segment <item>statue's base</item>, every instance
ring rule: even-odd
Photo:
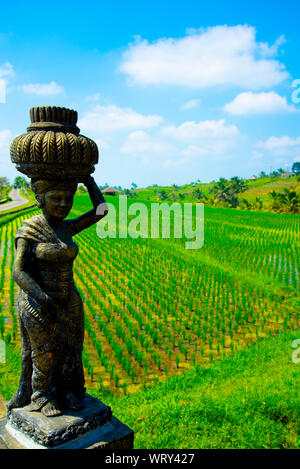
[[[62,415],[54,417],[45,417],[41,412],[31,411],[25,407],[11,410],[6,418],[0,419],[0,448],[13,449],[133,449],[133,431],[113,416],[110,409],[98,400],[87,395],[84,401],[84,407],[78,411],[67,411]]]

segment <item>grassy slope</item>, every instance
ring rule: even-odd
[[[114,397],[108,393],[104,396],[94,391],[90,392],[111,406],[114,414],[135,431],[135,448],[189,448],[300,448],[300,396],[299,392],[300,366],[292,361],[292,341],[300,337],[298,332],[286,332],[278,337],[266,339],[225,359],[216,361],[204,367],[198,367],[188,373],[175,377],[144,391],[121,398]],[[17,377],[20,372],[19,356],[10,344],[7,348],[7,365],[0,365],[0,382],[1,394],[8,400],[17,385]]]
[[[300,189],[300,184],[298,180],[297,182],[297,177],[285,178],[275,177],[277,178],[263,178],[256,181],[250,181],[252,182],[247,184],[249,188],[242,196],[250,202],[254,202],[256,197],[260,197],[264,202],[268,203],[270,200],[269,192],[274,191],[281,191],[288,188],[299,191]]]
[[[251,203],[255,201],[256,197],[260,197],[263,201],[265,205],[269,204],[271,200],[269,193],[273,190],[280,191],[286,188],[291,188],[300,192],[300,184],[296,177],[284,178],[279,177],[273,178],[268,177],[255,180],[246,180],[248,186],[248,190],[241,194],[241,198],[244,198]],[[193,193],[196,189],[200,189],[203,193],[208,194],[209,189],[212,187],[212,183],[200,183],[193,186],[192,184],[186,184],[175,189],[171,186],[166,186],[142,188],[135,191],[139,199],[157,201],[159,196],[155,192],[164,190],[168,195],[169,198],[173,192],[176,196],[176,200],[179,200],[178,194],[180,193],[184,194],[184,201],[187,202],[191,201],[195,202],[197,201],[193,195]]]
[[[285,334],[277,338],[267,339],[226,359],[217,361],[206,367],[200,367],[184,375],[172,378],[168,381],[142,393],[118,400],[114,399],[107,399],[115,414],[136,431],[136,448],[300,448],[300,400],[299,390],[300,364],[295,364],[291,359],[291,342],[300,335],[294,332]]]

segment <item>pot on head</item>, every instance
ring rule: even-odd
[[[30,111],[31,124],[27,129],[27,133],[21,135],[17,137],[12,141],[10,149],[11,160],[16,166],[17,170],[24,174],[32,179],[46,179],[63,180],[70,179],[81,180],[91,174],[95,170],[95,166],[98,162],[98,149],[96,143],[92,140],[80,134],[80,130],[77,126],[77,112],[73,110],[62,107],[48,106],[33,107]]]

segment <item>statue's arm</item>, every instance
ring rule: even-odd
[[[17,249],[13,269],[13,278],[20,288],[39,304],[40,306],[44,307],[51,304],[53,307],[53,301],[41,288],[28,272],[27,268],[30,258],[30,242],[23,238],[19,238],[17,242]]]
[[[104,217],[108,212],[108,207],[103,196],[94,179],[90,175],[84,182],[88,190],[89,195],[93,205],[93,209],[77,218],[72,220],[68,220],[68,223],[70,223],[73,235],[74,235],[96,223]]]

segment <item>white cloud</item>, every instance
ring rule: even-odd
[[[210,158],[215,157],[220,158],[227,158],[227,155],[233,151],[241,137],[236,126],[234,125],[226,125],[224,119],[219,120],[213,120],[201,121],[197,123],[193,121],[185,122],[178,126],[168,126],[161,129],[160,134],[176,141],[181,144],[181,148],[180,152],[183,157],[191,157]]]
[[[4,79],[8,77],[12,77],[14,76],[14,72],[12,64],[8,63],[10,62],[5,62],[0,68],[0,78],[4,78]]]
[[[95,138],[95,143],[96,143],[100,151],[103,149],[107,149],[110,148],[110,145],[106,140],[98,138],[96,140]]]
[[[259,43],[258,46],[262,55],[262,56],[267,57],[273,57],[273,56],[278,54],[278,50],[280,46],[286,42],[284,35],[280,35],[273,45],[269,46],[269,44],[267,43]]]
[[[212,140],[207,140],[201,143],[201,145],[197,145],[191,144],[184,148],[182,152],[183,155],[190,156],[210,158],[214,157],[225,156],[232,150],[236,147],[236,141],[231,139],[229,140],[222,140],[218,141]]]
[[[199,104],[200,100],[198,99],[192,99],[188,101],[181,106],[181,109],[186,110],[196,108]]]
[[[163,162],[163,167],[167,168],[181,166],[186,164],[190,162],[190,159],[185,157],[186,158],[174,159],[168,159]]]
[[[4,151],[8,151],[6,150],[9,149],[10,143],[12,138],[12,134],[10,130],[5,129],[0,131],[0,148],[2,152]]]
[[[93,101],[91,102],[98,101],[100,98],[100,93],[95,93],[86,97],[86,101]]]
[[[51,82],[47,84],[40,84],[40,83],[21,85],[21,87],[22,91],[26,94],[32,94],[40,96],[48,96],[60,94],[64,91],[62,87],[60,86],[55,82]]]
[[[271,57],[277,53],[279,45],[283,42],[282,35],[272,47],[265,43],[256,42],[256,29],[248,25],[229,26],[225,25],[196,30],[190,30],[188,35],[181,38],[162,38],[150,43],[146,40],[136,39],[135,43],[131,44],[123,56],[123,62],[120,67],[120,71],[130,77],[132,81],[139,84],[176,85],[197,88],[216,86],[236,86],[246,89],[259,89],[276,85],[284,80],[289,76],[283,64]]]
[[[259,160],[263,158],[264,157],[264,153],[256,151],[257,150],[253,150],[252,155],[252,159],[255,160]]]
[[[260,141],[256,144],[257,148],[269,151],[277,155],[292,155],[295,151],[299,152],[300,142],[300,137],[295,138],[288,136],[277,137],[275,136],[271,136],[265,141]]]
[[[8,79],[14,76],[14,72],[13,67],[9,62],[5,62],[1,67],[0,65],[0,103],[5,103],[6,101],[7,87]]]
[[[201,121],[197,123],[193,121],[184,122],[184,123],[177,127],[175,126],[167,126],[161,129],[161,133],[166,136],[182,141],[189,142],[192,140],[211,139],[219,139],[235,137],[238,133],[238,128],[234,125],[230,125],[226,126],[224,118],[219,120],[211,120]]]
[[[265,114],[279,112],[295,112],[297,111],[294,105],[289,105],[287,102],[286,97],[283,97],[272,91],[268,92],[261,92],[255,93],[251,91],[241,93],[234,98],[234,100],[226,104],[223,108],[224,111],[230,114],[235,115],[244,115]]]
[[[125,130],[130,130],[157,127],[164,119],[158,115],[144,115],[137,112],[130,108],[121,108],[115,105],[106,105],[108,106],[97,105],[92,111],[85,113],[78,123],[79,127],[85,131],[102,133],[109,132],[113,132]]]
[[[121,153],[132,154],[150,154],[148,155],[159,154],[157,155],[163,154],[165,155],[170,153],[176,151],[175,147],[170,143],[166,141],[151,136],[144,131],[140,130],[130,133],[121,148]]]

